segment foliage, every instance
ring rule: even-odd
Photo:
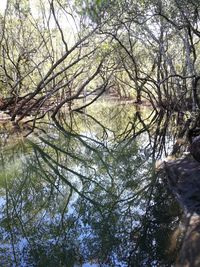
[[[0,62],[1,92],[3,98],[7,97],[10,100],[2,105],[2,109],[9,108],[11,119],[15,120],[16,116],[21,114],[16,123],[29,113],[36,115],[41,111],[46,112],[53,110],[53,118],[66,103],[71,111],[74,102],[77,109],[82,109],[84,105],[79,100],[85,97],[88,106],[105,92],[117,95],[121,97],[135,97],[135,101],[139,103],[146,98],[154,108],[158,105],[166,109],[196,109],[199,105],[199,52],[199,4],[195,1],[179,1],[171,0],[166,2],[145,0],[137,1],[133,0],[113,1],[100,0],[92,1],[81,0],[68,3],[56,0],[47,3],[45,0],[39,0],[33,4],[27,0],[16,3],[10,0],[5,11],[1,18]],[[71,24],[71,28],[66,25]]]

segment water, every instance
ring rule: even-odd
[[[134,106],[103,102],[90,107],[82,113],[64,114],[56,121],[51,121],[46,118],[38,123],[35,133],[24,140],[19,140],[1,147],[0,198],[0,266],[69,266],[73,267],[122,266],[172,266],[178,250],[172,243],[173,234],[179,222],[180,211],[169,191],[161,173],[157,174],[155,163],[157,159],[165,156],[172,149],[174,132],[165,132],[165,143],[159,140],[162,136],[163,132],[156,135],[156,129],[163,129],[168,118],[162,115],[162,119],[150,110],[144,109],[140,112]]]

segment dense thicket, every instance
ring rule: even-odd
[[[166,1],[130,0],[114,1],[98,0],[94,1],[82,0],[71,1],[53,0],[22,1],[8,0],[5,10],[1,11],[0,22],[1,31],[0,38],[0,73],[1,109],[8,109],[12,119],[18,121],[28,114],[37,115],[51,110],[54,117],[62,107],[67,105],[71,109],[80,109],[93,102],[104,92],[114,92],[121,97],[127,97],[132,98],[139,103],[144,100],[149,101],[155,109],[159,106],[168,109],[177,110],[190,109],[195,110],[200,107],[199,98],[199,64],[199,39],[200,35],[199,22],[199,1],[186,1],[174,0]]]

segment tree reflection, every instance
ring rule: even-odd
[[[163,152],[167,154],[169,149],[173,150],[176,134],[173,128],[169,129],[169,115],[163,114],[153,114],[144,120],[139,109],[131,119],[117,135],[112,126],[108,127],[88,113],[73,115],[69,121],[62,119],[46,126],[48,134],[43,134],[35,139],[31,138],[25,145],[27,153],[20,153],[21,163],[10,165],[9,158],[6,154],[2,154],[1,163],[3,170],[1,176],[1,201],[0,232],[2,239],[0,247],[0,252],[3,266],[8,266],[14,263],[17,266],[73,266],[87,262],[94,262],[108,266],[170,266],[175,260],[177,252],[177,245],[175,250],[171,249],[172,235],[179,222],[180,211],[174,200],[170,195],[162,174],[158,175],[155,166],[155,161]],[[171,120],[171,124],[177,122],[175,118]],[[116,116],[117,122],[121,119]],[[80,122],[84,123],[84,127]]]

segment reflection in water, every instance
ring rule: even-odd
[[[1,239],[0,250],[1,266],[131,266],[171,266],[175,259],[177,251],[177,247],[173,238],[179,219],[180,212],[176,203],[169,193],[164,179],[161,173],[156,174],[155,160],[172,151],[175,138],[177,134],[173,128],[176,118],[166,114],[143,113],[126,106],[108,106],[94,107],[98,113],[90,109],[85,113],[78,113],[51,123],[40,123],[40,127],[48,133],[31,138],[25,143],[18,143],[16,148],[2,148],[1,156],[0,203],[1,207],[0,220],[0,231]],[[171,132],[169,127],[171,122]]]

